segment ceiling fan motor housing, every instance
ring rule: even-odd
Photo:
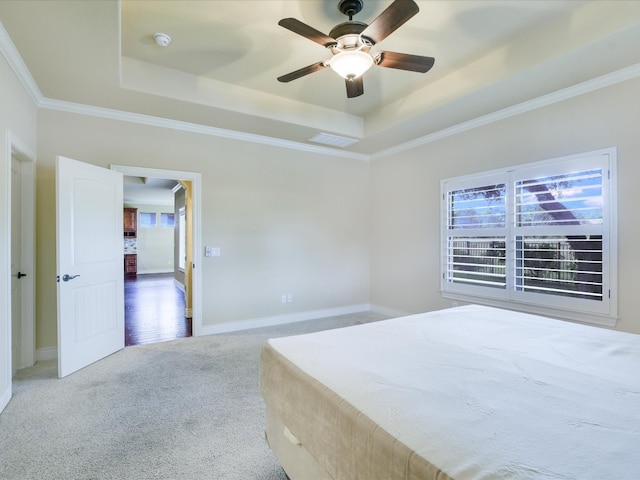
[[[340,12],[350,17],[350,18],[358,13],[362,10],[363,6],[363,0],[341,0],[338,5],[338,8]]]
[[[337,40],[347,35],[352,35],[359,36],[360,34],[368,25],[362,22],[354,21],[351,20],[337,25],[330,31],[329,36]]]

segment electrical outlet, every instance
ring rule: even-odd
[[[288,304],[293,302],[293,296],[292,294],[288,294],[286,299]]]

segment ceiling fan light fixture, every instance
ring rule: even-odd
[[[330,68],[342,77],[348,80],[352,80],[359,77],[372,67],[374,63],[372,56],[360,50],[348,50],[337,53],[330,59],[329,64]]]

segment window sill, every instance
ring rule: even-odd
[[[506,301],[464,294],[441,291],[442,297],[447,299],[501,308],[550,317],[562,320],[614,328],[617,322],[618,317],[580,312],[555,308],[544,307],[513,301]]]

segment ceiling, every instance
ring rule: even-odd
[[[373,48],[436,57],[435,67],[425,74],[375,67],[364,75],[364,96],[347,99],[343,80],[328,68],[288,83],[277,82],[276,77],[330,57],[329,50],[276,24],[284,17],[294,17],[325,33],[347,18],[337,10],[338,0],[174,1],[121,0],[64,1],[60,0],[1,0],[0,19],[45,100],[64,102],[152,116],[241,134],[260,135],[281,141],[307,143],[317,133],[324,132],[358,140],[346,151],[370,155],[525,101],[640,63],[640,1],[523,0],[467,1],[445,0],[417,0],[420,12]],[[391,4],[391,0],[364,0],[364,9],[353,18],[368,24]],[[166,33],[173,41],[163,49],[151,37],[156,32]]]
[[[174,205],[174,189],[178,183],[178,180],[148,177],[126,176],[123,177],[123,200],[125,204],[168,206]]]

